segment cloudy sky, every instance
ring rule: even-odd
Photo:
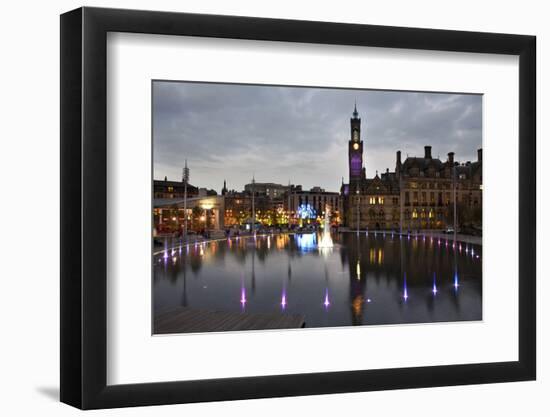
[[[454,151],[458,161],[476,160],[482,141],[482,96],[475,95],[285,87],[154,81],[153,86],[153,146],[155,179],[181,180],[181,171],[186,158],[190,169],[190,183],[220,191],[226,178],[228,188],[239,190],[255,175],[256,181],[301,184],[307,189],[317,185],[332,191],[339,191],[342,176],[348,182],[347,148],[350,137],[350,120],[355,100],[362,122],[361,137],[364,141],[364,161],[368,178],[374,176],[376,171],[395,170],[395,151],[401,150],[403,156],[423,156],[425,145],[432,145],[432,156],[446,159],[447,152]]]

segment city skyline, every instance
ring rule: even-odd
[[[364,159],[368,178],[395,167],[395,152],[401,149],[404,159],[408,156],[424,156],[424,145],[432,145],[432,156],[446,159],[447,152],[455,152],[455,160],[463,162],[476,159],[476,150],[482,146],[482,95],[291,87],[154,81],[153,87],[153,126],[154,178],[180,181],[185,158],[191,170],[190,183],[220,192],[225,178],[229,189],[241,190],[255,177],[255,181],[302,185],[306,190],[318,185],[328,191],[338,191],[343,177],[346,183],[348,174],[346,151],[350,134],[349,123],[355,101],[362,121],[361,139],[365,141]]]

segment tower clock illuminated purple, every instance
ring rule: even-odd
[[[354,111],[350,120],[351,132],[351,137],[348,144],[349,168],[349,180],[350,184],[357,183],[363,178],[363,142],[361,139],[361,119],[357,116],[359,116],[356,105],[355,106]]]

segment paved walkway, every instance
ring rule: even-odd
[[[266,314],[227,312],[211,310],[197,309],[185,307],[179,307],[167,312],[155,315],[154,322],[154,334],[161,334],[232,331],[253,330],[280,329],[300,328],[305,327],[305,316],[300,314],[272,313]]]

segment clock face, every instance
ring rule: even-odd
[[[360,149],[359,148],[359,144],[358,143],[354,143],[353,145],[353,149],[356,150]]]

